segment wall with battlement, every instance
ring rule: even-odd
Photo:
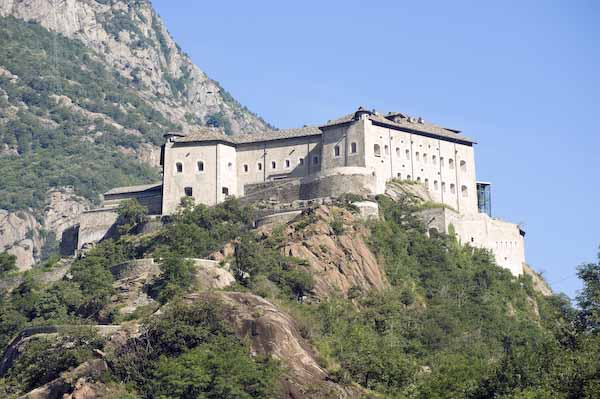
[[[273,201],[283,203],[290,203],[296,200],[307,200],[326,197],[337,197],[345,193],[353,193],[366,196],[375,194],[376,184],[376,178],[368,169],[360,167],[343,167],[330,169],[325,173],[321,173],[304,178],[294,178],[258,183],[245,185],[244,190],[246,194],[242,199],[245,204],[260,201]]]

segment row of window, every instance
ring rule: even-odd
[[[433,191],[437,191],[441,188],[441,192],[446,192],[446,183],[441,181],[441,186],[436,179],[433,184]],[[468,187],[462,184],[461,188],[461,192],[463,197],[468,197]],[[456,186],[452,182],[449,186],[452,194],[456,194]],[[425,178],[423,182],[425,186],[429,189],[430,188],[430,183],[428,178]],[[405,176],[406,180],[412,180],[411,174]],[[417,177],[415,181],[420,183],[422,182],[421,177]],[[402,179],[401,173],[398,173],[397,176],[398,179]]]
[[[501,241],[497,241],[496,243],[496,247],[497,249],[502,248],[517,248],[518,246],[518,242],[514,241],[507,241],[503,242]]]
[[[425,164],[429,162],[428,154],[426,153],[415,152],[415,159],[418,163],[422,160]],[[378,144],[374,144],[374,155],[381,158],[381,146]],[[431,155],[431,163],[437,166],[438,160],[436,155]],[[450,169],[454,169],[455,165],[454,163],[454,159],[450,158],[448,161],[448,165]],[[460,163],[460,167],[463,172],[466,172],[466,161],[462,160]],[[410,161],[410,150],[406,148],[405,153],[405,158]],[[384,145],[384,151],[385,155],[389,155],[389,147],[386,145]],[[444,158],[440,156],[439,161],[441,167],[444,167]],[[401,156],[401,151],[398,146],[396,149],[396,156],[399,157]]]
[[[357,150],[358,147],[356,142],[352,142],[350,145],[350,153],[353,154],[357,154],[358,151]],[[341,149],[339,145],[335,145],[334,148],[334,155],[335,157],[339,157],[341,153]]]
[[[184,192],[185,196],[189,197],[193,197],[193,188],[191,187],[184,187]],[[222,194],[227,195],[229,195],[229,188],[224,186],[222,188]]]
[[[203,161],[197,161],[197,172],[204,172],[205,166]],[[176,162],[176,173],[183,173],[183,164],[180,162]],[[314,156],[312,160],[312,165],[319,165],[319,156]],[[288,169],[291,167],[291,160],[287,159],[284,162],[285,168]],[[276,170],[277,168],[277,161],[271,161],[271,169]],[[301,166],[305,164],[304,158],[298,158],[298,165]],[[263,170],[263,163],[258,161],[257,166],[257,170]],[[243,168],[244,172],[249,172],[249,165],[244,163]],[[229,163],[228,166],[232,168],[232,163]]]

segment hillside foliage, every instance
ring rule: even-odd
[[[127,342],[108,358],[112,366],[108,381],[126,385],[131,398],[264,398],[277,397],[278,377],[285,371],[271,359],[251,356],[248,344],[238,339],[224,318],[225,305],[214,302],[191,305],[180,300],[185,293],[194,290],[193,267],[185,258],[203,257],[233,241],[232,269],[239,283],[230,289],[254,292],[287,309],[296,320],[303,335],[317,350],[322,364],[336,383],[361,385],[372,398],[415,399],[455,398],[474,399],[555,399],[596,398],[600,392],[600,336],[598,332],[599,264],[583,264],[578,270],[585,287],[578,298],[579,308],[574,308],[564,296],[544,297],[535,291],[530,277],[515,277],[495,264],[489,252],[458,243],[454,237],[442,234],[430,236],[416,215],[417,205],[382,197],[378,199],[383,218],[370,224],[370,245],[384,268],[391,287],[383,291],[362,292],[358,287],[347,294],[318,302],[308,300],[315,277],[308,273],[303,260],[284,256],[285,239],[277,229],[266,238],[252,230],[252,211],[233,198],[213,208],[184,201],[178,212],[157,232],[139,237],[124,233],[120,238],[103,242],[74,262],[69,278],[44,286],[35,277],[36,270],[27,273],[23,282],[9,294],[4,294],[0,304],[0,339],[4,345],[21,328],[31,325],[117,323],[123,320],[111,303],[114,278],[108,267],[128,259],[148,257],[160,258],[162,274],[148,292],[164,306],[161,316],[141,316],[142,335]],[[34,377],[44,381],[80,361],[98,341],[90,340],[78,352],[53,355],[57,344],[41,341],[32,347],[0,382],[8,398],[28,390]],[[123,206],[124,223],[135,223],[143,212],[135,203]],[[50,360],[40,372],[25,366],[28,361],[42,355]],[[76,334],[64,338],[78,343]]]
[[[92,200],[97,200],[98,194],[116,186],[158,180],[158,173],[134,159],[127,153],[137,150],[141,143],[162,144],[162,134],[167,130],[178,128],[144,101],[135,90],[135,85],[107,68],[100,58],[79,42],[48,31],[37,24],[24,22],[10,17],[1,17],[0,22],[0,102],[0,169],[4,172],[0,183],[0,208],[10,210],[42,207],[46,192],[51,187],[70,186],[76,188],[76,192]]]

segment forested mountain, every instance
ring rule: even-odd
[[[218,84],[199,70],[174,42],[147,0],[70,0],[66,1],[32,0],[21,1],[1,0],[0,5],[0,152],[0,167],[3,173],[0,186],[0,250],[8,250],[17,255],[22,268],[42,258],[42,252],[49,252],[46,236],[48,232],[59,238],[62,231],[48,221],[47,213],[68,209],[64,217],[74,223],[78,212],[96,202],[100,193],[115,186],[150,182],[159,179],[159,146],[166,131],[185,131],[198,125],[220,126],[229,134],[262,131],[270,128],[265,122],[242,106]],[[53,189],[66,193],[58,205],[52,201]]]
[[[231,200],[212,208],[185,203],[170,222],[157,231],[141,235],[131,234],[144,219],[144,209],[132,201],[121,206],[121,237],[101,243],[78,260],[49,261],[44,267],[15,276],[10,256],[0,257],[0,272],[5,277],[0,305],[0,340],[4,346],[14,337],[0,363],[0,396],[12,399],[29,391],[37,398],[50,398],[58,392],[66,398],[91,397],[120,398],[228,398],[561,399],[592,399],[600,396],[599,263],[589,263],[578,268],[585,287],[575,309],[566,297],[538,292],[530,276],[513,277],[510,272],[495,265],[491,253],[460,244],[455,237],[439,234],[430,237],[417,215],[422,205],[403,200],[396,202],[384,196],[379,197],[381,220],[362,221],[352,204],[343,200],[333,205],[313,207],[285,225],[252,229],[252,209]],[[209,257],[220,262],[199,262],[192,259]]]

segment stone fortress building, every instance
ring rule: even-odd
[[[113,189],[105,194],[103,208],[85,213],[79,227],[79,246],[101,239],[116,217],[115,210],[121,200],[136,197],[152,214],[165,215],[174,213],[182,197],[191,197],[198,203],[214,205],[233,195],[248,201],[272,200],[286,202],[336,196],[346,192],[367,195],[383,194],[386,189],[386,183],[393,179],[418,183],[426,188],[431,201],[446,205],[424,211],[423,216],[430,230],[456,233],[462,242],[489,249],[494,253],[497,263],[517,275],[522,274],[524,259],[524,232],[516,225],[491,217],[489,183],[478,183],[476,178],[473,140],[457,130],[441,127],[401,113],[381,114],[361,107],[357,111],[318,127],[308,127],[266,132],[261,134],[226,136],[218,129],[203,127],[190,134],[170,133],[165,135],[166,141],[162,149],[163,182],[158,184]]]

